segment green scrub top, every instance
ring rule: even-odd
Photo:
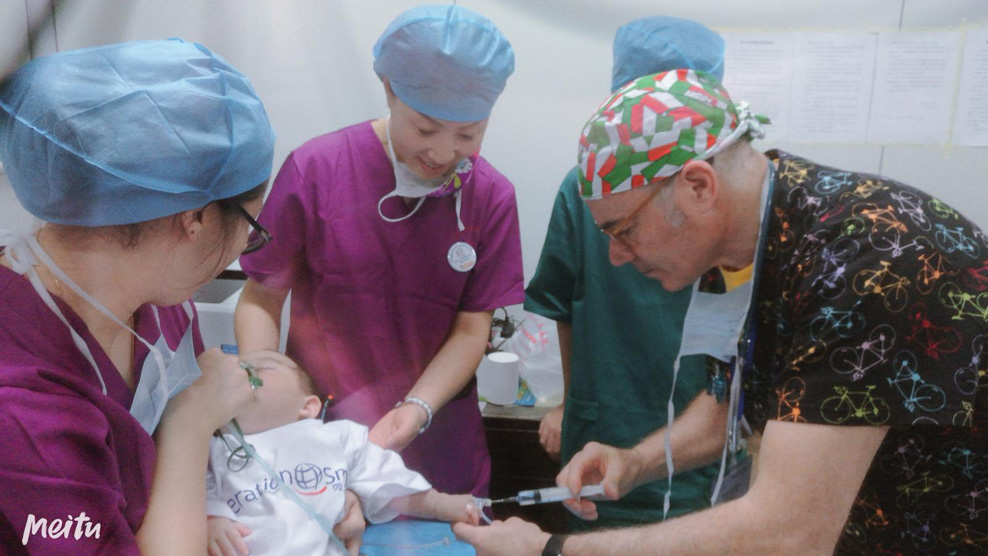
[[[526,289],[525,309],[554,320],[571,323],[573,331],[570,386],[566,397],[562,437],[562,459],[564,464],[591,440],[623,448],[633,446],[654,431],[667,425],[667,405],[673,379],[673,364],[680,345],[682,326],[691,295],[689,288],[673,293],[664,290],[659,283],[642,275],[630,265],[614,267],[608,259],[608,238],[597,228],[586,205],[578,195],[576,168],[566,176],[558,193],[536,273]],[[592,523],[572,517],[569,523],[574,530],[635,525],[660,521],[667,484],[665,479],[637,488],[618,501],[597,503],[600,518]],[[708,507],[712,480],[716,477],[718,466],[713,465],[675,475],[669,518]],[[706,362],[704,356],[689,356],[682,360],[674,401],[677,415],[706,387]]]

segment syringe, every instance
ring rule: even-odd
[[[520,491],[516,496],[491,501],[492,504],[510,502],[516,502],[520,505],[524,506],[545,503],[558,502],[576,497],[571,494],[568,488],[564,487],[553,487],[533,490]],[[579,498],[600,497],[604,495],[604,488],[602,484],[584,486],[579,493]]]

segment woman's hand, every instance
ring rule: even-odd
[[[252,533],[249,528],[240,523],[221,516],[207,516],[208,556],[247,556],[250,552],[243,538]]]
[[[424,408],[412,403],[406,403],[390,411],[381,418],[370,431],[368,439],[373,443],[386,449],[390,449],[399,452],[412,442],[418,434],[419,429],[426,424],[428,416]]]
[[[197,358],[197,362],[202,371],[202,376],[191,385],[168,402],[162,421],[163,426],[166,422],[180,421],[183,427],[206,430],[207,435],[227,423],[243,410],[253,397],[253,391],[248,380],[248,373],[240,367],[238,356],[223,353],[219,348],[213,348],[204,352]]]

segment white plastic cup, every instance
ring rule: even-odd
[[[490,403],[501,405],[510,405],[516,402],[518,393],[520,360],[517,354],[506,352],[495,352],[487,355],[481,362],[477,371],[478,392],[479,396],[484,398]]]

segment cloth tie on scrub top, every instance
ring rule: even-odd
[[[224,60],[201,45],[172,39],[121,43],[57,53],[27,62],[0,85],[0,156],[18,200],[33,215],[46,222],[82,226],[102,226],[137,223],[204,206],[213,201],[233,197],[263,183],[271,173],[275,136],[263,107],[248,79]]]
[[[597,200],[609,195],[648,185],[655,180],[675,175],[689,160],[707,160],[743,136],[759,138],[764,136],[763,126],[769,119],[751,113],[746,103],[735,104],[718,81],[707,72],[681,69],[641,77],[625,85],[604,102],[585,126],[580,138],[578,159],[580,195],[586,200]],[[724,294],[710,294],[699,292],[697,280],[684,322],[683,338],[674,365],[673,394],[682,356],[700,353],[711,355],[723,361],[738,360],[738,343],[748,317],[754,290],[752,282],[745,283]],[[668,403],[669,427],[665,439],[669,486],[665,497],[664,512],[668,514],[674,470],[669,434],[675,417],[672,392]],[[731,387],[731,408],[737,406],[740,393],[740,373],[735,371]],[[767,222],[764,216],[771,180],[771,167],[762,188],[761,222]],[[736,415],[732,415],[728,428],[736,429]],[[757,277],[757,260],[752,274]],[[759,232],[759,243],[765,233]],[[715,491],[720,489],[720,478]]]

